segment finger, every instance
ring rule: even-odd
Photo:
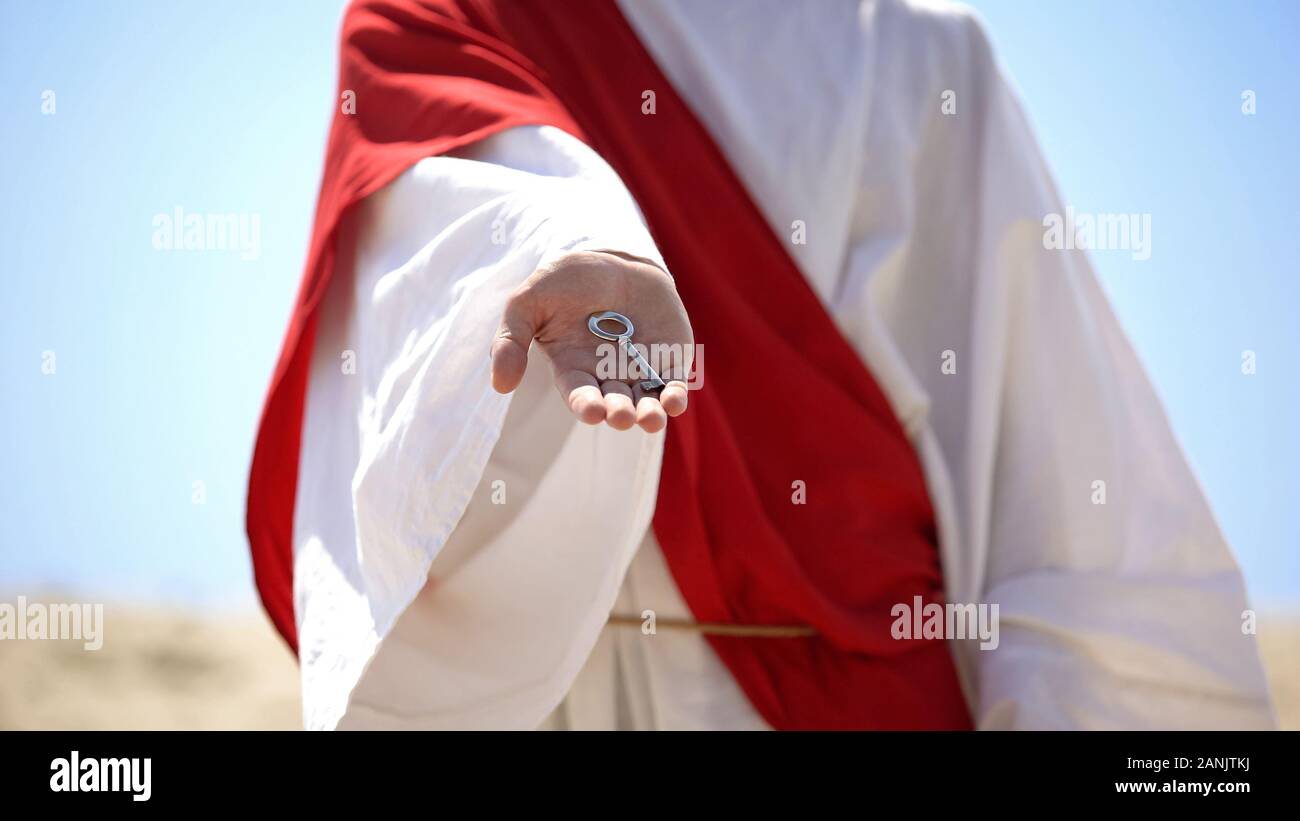
[[[689,398],[688,388],[685,380],[689,370],[690,363],[682,361],[682,356],[680,350],[676,348],[671,348],[671,359],[665,363],[666,367],[660,371],[661,377],[666,383],[665,387],[660,391],[658,398],[668,416],[677,417],[686,411]]]
[[[556,375],[556,386],[572,412],[581,422],[593,425],[598,424],[605,419],[606,411],[605,402],[594,376],[588,372],[572,369]]]
[[[491,346],[492,382],[494,389],[500,393],[507,393],[515,390],[522,381],[527,365],[529,348],[535,333],[535,328],[532,318],[531,300],[526,292],[517,292],[507,301],[501,323]]]
[[[625,383],[615,380],[609,380],[600,385],[604,395],[605,411],[605,421],[613,428],[620,431],[630,429],[637,421],[636,411],[633,401],[632,389]]]
[[[688,391],[685,382],[674,380],[669,382],[660,394],[659,400],[664,410],[668,416],[678,416],[685,412],[688,404]]]
[[[659,400],[651,395],[644,395],[639,400],[636,407],[636,422],[645,432],[653,433],[663,430],[667,423],[667,416]]]

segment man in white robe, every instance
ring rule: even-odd
[[[951,643],[973,719],[979,728],[1266,728],[1274,722],[1253,638],[1240,630],[1247,603],[1241,575],[1083,252],[1044,248],[1043,218],[1064,210],[1013,92],[998,70],[978,22],[963,8],[898,2],[620,0],[622,13],[724,152],[778,237],[802,224],[807,241],[789,246],[800,270],[886,394],[921,459],[937,520],[947,599],[999,605],[999,646]],[[302,666],[305,724],[310,728],[760,728],[766,726],[698,630],[668,626],[692,621],[651,530],[664,432],[657,412],[642,413],[630,431],[583,423],[555,394],[538,344],[517,390],[494,392],[490,355],[510,297],[539,267],[568,265],[579,254],[669,271],[622,181],[592,149],[555,128],[521,125],[448,156],[425,158],[363,204],[344,224],[337,275],[325,296],[308,385],[294,523],[294,596]],[[637,628],[649,612],[658,628]]]

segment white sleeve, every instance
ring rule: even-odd
[[[958,88],[958,116],[944,119],[935,90],[936,138],[917,166],[927,165],[916,211],[926,245],[918,260],[952,279],[926,296],[932,332],[920,366],[935,396],[935,422],[950,465],[978,601],[1000,606],[1000,645],[994,650],[971,650],[977,724],[985,728],[1265,728],[1273,723],[1265,680],[1253,637],[1242,630],[1247,603],[1242,576],[1173,434],[1162,407],[1096,280],[1086,251],[1045,248],[1044,217],[1065,212],[1018,101],[997,68],[978,24],[969,19],[968,71],[943,78],[937,88]],[[957,374],[939,372],[940,352],[949,347],[957,354]]]
[[[308,727],[533,727],[560,701],[596,641],[653,511],[663,436],[578,425],[555,394],[549,367],[535,350],[523,386],[509,397],[492,391],[488,353],[507,295],[548,257],[574,250],[614,250],[664,265],[631,196],[611,169],[583,143],[550,127],[521,127],[499,134],[458,155],[425,159],[361,205],[342,231],[338,271],[324,304],[309,388],[295,526],[295,576],[306,720]]]

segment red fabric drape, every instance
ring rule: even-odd
[[[683,103],[613,3],[590,0],[367,0],[354,3],[344,19],[339,90],[355,92],[356,112],[334,116],[307,270],[263,414],[251,471],[247,522],[259,590],[273,621],[291,644],[296,643],[292,599],[292,521],[307,373],[319,301],[332,271],[335,232],[345,211],[423,157],[440,154],[516,125],[549,123],[586,141],[614,167],[638,202],[674,278],[705,352],[705,386],[692,395],[690,411],[670,423],[653,526],[675,580],[697,620],[714,622],[812,625],[819,635],[808,638],[709,638],[759,714],[777,728],[965,728],[971,722],[945,642],[892,639],[893,605],[943,601],[934,519],[918,459],[878,385],[845,340],[707,132]],[[646,90],[655,94],[654,114],[642,113]]]

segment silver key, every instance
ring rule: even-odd
[[[631,341],[634,330],[632,322],[624,315],[611,311],[606,311],[591,315],[588,324],[589,330],[594,335],[605,340],[619,343],[627,354],[636,361],[639,369],[649,377],[638,384],[645,391],[659,391],[667,385],[649,364]],[[603,322],[611,322],[621,324],[623,331],[616,333],[605,330],[599,325]]]

